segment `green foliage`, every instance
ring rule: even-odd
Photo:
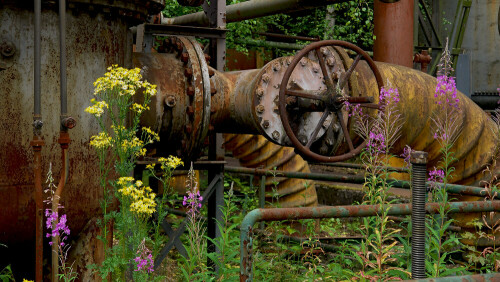
[[[15,281],[10,264],[0,271],[0,279],[2,282],[6,282]],[[0,245],[1,247],[1,243]]]
[[[289,35],[296,35],[326,39],[332,39],[348,41],[358,45],[367,50],[371,50],[373,43],[373,1],[359,0],[346,1],[346,2],[290,14],[281,14],[246,20],[232,23],[228,23],[226,27],[229,31],[227,35],[227,47],[245,53],[250,49],[255,48],[244,43],[245,39],[250,39],[265,40],[264,36],[257,34],[262,32],[279,33]],[[180,5],[175,1],[168,1],[163,12],[165,17],[172,17],[179,16],[201,11],[202,7],[185,7]],[[281,56],[294,54],[288,50],[274,50],[277,56]],[[235,4],[246,1],[247,0],[226,0],[227,5]],[[335,24],[333,27],[331,17],[335,17]],[[296,41],[293,43],[308,43],[301,41]],[[330,14],[326,11],[333,11]]]

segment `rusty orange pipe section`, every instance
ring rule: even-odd
[[[58,185],[54,195],[54,198],[52,204],[52,212],[58,212],[59,205],[61,196],[65,185],[66,184],[69,171],[69,160],[67,151],[71,140],[67,131],[60,131],[60,137],[58,140],[62,150],[61,155],[62,164],[61,173]],[[59,255],[59,237],[52,237],[52,281],[58,281]],[[54,230],[59,221],[54,221],[52,225]]]
[[[414,0],[402,0],[392,3],[385,3],[380,0],[374,0],[374,33],[375,37],[374,44],[374,60],[405,66],[411,68],[413,65],[413,34]]]
[[[39,135],[35,134],[31,143],[34,153],[34,158],[33,162],[34,166],[34,196],[36,209],[35,214],[36,221],[35,225],[36,231],[35,230],[36,238],[36,251],[35,274],[35,281],[42,281],[43,277],[43,199],[42,176],[41,149],[45,145],[43,139]]]

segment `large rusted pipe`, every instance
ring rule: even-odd
[[[337,3],[347,2],[347,0],[275,0],[271,1],[267,0],[253,0],[227,6],[226,11],[226,23],[234,22],[287,12],[287,13],[319,7]],[[204,12],[199,12],[195,13],[172,18],[166,18],[162,19],[162,24],[181,25],[187,25],[208,26],[209,22],[208,18]]]
[[[414,6],[414,0],[403,0],[392,3],[386,3],[380,0],[374,0],[374,33],[375,37],[374,44],[374,60],[405,66],[411,68],[413,65],[413,28]]]

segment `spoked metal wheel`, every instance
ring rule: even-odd
[[[360,153],[365,143],[355,146],[348,128],[348,123],[344,118],[342,107],[346,101],[353,105],[359,104],[362,108],[380,109],[380,105],[374,102],[374,97],[365,96],[353,97],[346,95],[341,95],[340,89],[344,88],[348,83],[353,73],[361,60],[366,62],[376,78],[379,93],[383,85],[382,78],[379,71],[374,62],[368,54],[360,48],[348,42],[333,40],[328,40],[310,44],[303,49],[295,56],[284,74],[279,93],[279,113],[285,131],[290,141],[299,153],[306,159],[321,162],[336,162],[346,160]],[[326,87],[316,90],[292,89],[293,83],[288,83],[294,70],[301,60],[311,56],[310,52],[316,55]],[[337,119],[340,125],[348,150],[340,155],[328,156],[312,151],[311,147],[317,139],[319,133],[325,126],[325,121]],[[347,71],[339,77],[334,73],[329,72],[322,52],[323,48],[328,47],[340,47],[355,52],[355,57]],[[321,117],[308,137],[299,136],[297,128],[293,126],[290,118],[297,109],[304,112],[322,112]]]

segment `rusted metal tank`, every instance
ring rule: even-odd
[[[128,31],[129,27],[145,20],[148,15],[160,11],[163,5],[163,0],[137,1],[120,0],[116,1],[68,1],[66,38],[67,50],[68,111],[78,122],[78,126],[71,131],[72,142],[69,148],[69,178],[62,196],[62,203],[68,216],[70,228],[76,235],[92,217],[98,214],[101,191],[98,184],[98,175],[97,158],[89,143],[89,137],[97,132],[98,127],[94,119],[83,111],[93,96],[93,81],[105,72],[106,68],[112,64],[131,66],[132,38]],[[29,263],[34,255],[35,211],[33,180],[33,152],[31,146],[33,114],[33,65],[34,55],[33,30],[33,1],[0,1],[0,45],[8,44],[13,52],[8,58],[2,57],[0,61],[0,236],[0,242],[9,248],[0,248],[1,259],[14,260],[16,252],[24,263]],[[52,171],[57,180],[61,170],[60,149],[57,141],[60,128],[59,111],[59,47],[58,14],[52,1],[42,1],[41,28],[41,99],[43,123],[42,135],[46,143],[42,150],[42,169],[44,176],[52,163]]]

